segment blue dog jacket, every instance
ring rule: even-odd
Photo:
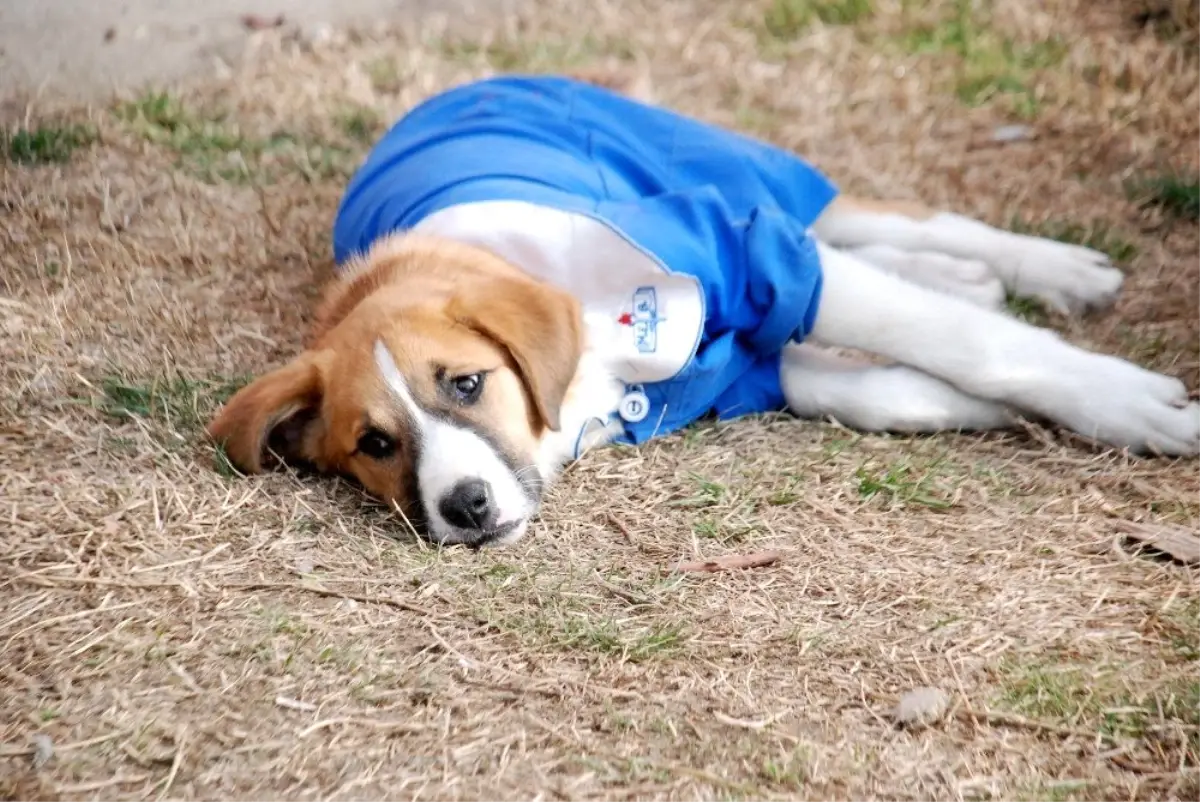
[[[615,339],[621,359],[614,369],[630,390],[620,411],[627,444],[679,429],[706,415],[728,418],[786,408],[779,375],[781,350],[789,342],[804,340],[814,325],[823,281],[818,253],[807,229],[838,194],[831,182],[808,163],[781,149],[588,84],[559,77],[504,76],[459,86],[418,105],[388,131],[350,181],[333,226],[334,256],[339,265],[393,231],[411,230],[445,234],[490,248],[516,265],[575,294],[582,301],[589,330]]]

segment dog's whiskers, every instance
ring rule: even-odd
[[[538,497],[544,489],[545,484],[537,465],[531,464],[519,468],[514,471],[514,475],[520,485]]]

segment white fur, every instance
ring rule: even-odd
[[[1185,456],[1200,454],[1200,404],[1189,403],[1182,383],[1117,358],[1089,352],[996,310],[1007,294],[1033,296],[1068,312],[1112,304],[1124,278],[1100,252],[1043,239],[1013,234],[958,215],[940,214],[926,220],[832,206],[813,226],[824,271],[822,298],[811,342],[784,349],[780,380],[790,409],[801,417],[829,416],[860,430],[918,432],[991,429],[1010,425],[1019,414],[1043,417],[1110,446]],[[440,219],[438,233],[491,247],[517,264],[576,293],[584,302],[589,343],[562,411],[560,431],[545,434],[535,460],[546,484],[580,452],[609,442],[621,429],[616,415],[630,368],[629,349],[613,326],[612,300],[624,293],[570,285],[578,253],[651,276],[658,267],[601,227],[566,214],[488,216],[466,207]],[[436,501],[458,481],[472,474],[490,482],[501,505],[501,520],[521,522],[501,543],[521,537],[536,506],[492,449],[473,433],[431,418],[415,404],[388,351],[379,343],[376,352],[379,369],[420,427],[424,452],[419,479],[433,537],[449,544],[468,538],[440,519]],[[821,351],[814,343],[858,349],[900,363],[884,366],[848,362]]]
[[[479,201],[450,206],[423,219],[413,230],[483,247],[531,275],[573,294],[583,304],[588,332],[600,346],[607,368],[628,383],[649,383],[672,379],[689,361],[704,323],[703,290],[698,279],[686,273],[674,272],[608,222],[586,214],[547,207],[525,201]],[[654,286],[661,320],[657,328],[657,346],[651,354],[638,350],[633,328],[619,323],[620,314],[628,310],[635,290],[646,285]]]
[[[1187,402],[1186,388],[1178,380],[1148,371],[1119,358],[1093,353],[1069,344],[1054,333],[978,307],[963,300],[923,288],[883,272],[850,255],[818,243],[824,274],[824,290],[813,335],[817,341],[880,355],[942,380],[964,394],[963,409],[974,408],[969,396],[996,402],[1048,419],[1101,442],[1133,450],[1192,456],[1200,452],[1200,405]],[[785,387],[806,380],[804,365],[786,368]],[[886,409],[892,400],[884,394],[874,399],[879,409]],[[961,426],[973,422],[964,414]]]
[[[1200,454],[1200,405],[1188,402],[1183,383],[1114,357],[1093,353],[1069,344],[1054,333],[990,310],[999,304],[1001,292],[1036,296],[1060,309],[1073,310],[1112,303],[1123,278],[1099,252],[1042,239],[1012,234],[956,215],[942,214],[923,222],[887,212],[839,211],[834,207],[814,226],[826,282],[812,341],[857,349],[901,363],[885,366],[854,364],[819,351],[812,342],[785,349],[780,378],[790,409],[801,417],[832,416],[848,426],[869,431],[925,432],[998,428],[1010,425],[1018,414],[1044,418],[1111,446],[1184,457]],[[602,348],[581,366],[580,382],[600,384],[608,377]],[[587,412],[565,411],[563,416],[594,415],[605,398],[613,411],[619,395],[586,393]],[[558,441],[542,457],[569,459],[570,451]]]
[[[994,309],[1002,306],[1006,298],[1005,286],[985,262],[973,259],[965,259],[929,251],[906,251],[888,244],[874,244],[848,249],[849,253],[883,270],[920,285],[962,298],[982,307]]]
[[[781,370],[782,387],[790,409],[800,417],[813,418],[829,415],[848,427],[863,431],[884,431],[926,433],[948,430],[980,430],[996,428],[1011,424],[1015,417],[1005,405],[967,395],[944,381],[903,365],[877,366],[843,359],[805,343],[785,348]]]
[[[515,541],[524,534],[536,505],[519,480],[488,443],[469,429],[457,426],[428,414],[415,401],[390,351],[382,341],[377,341],[374,348],[375,361],[383,379],[408,412],[420,443],[421,452],[418,461],[418,484],[427,519],[429,534],[437,542],[448,544],[475,541],[480,533],[463,531],[447,522],[438,511],[438,505],[443,496],[464,479],[478,478],[488,483],[498,512],[497,527],[514,526],[498,543]]]
[[[1124,281],[1122,273],[1112,267],[1106,255],[1095,250],[1036,237],[1014,234],[959,215],[941,212],[926,220],[917,220],[898,214],[853,210],[834,205],[816,221],[813,230],[821,240],[834,247],[847,248],[875,245],[887,245],[907,251],[931,251],[958,258],[984,261],[992,268],[1009,293],[1039,298],[1060,311],[1072,312],[1111,305]]]
[[[612,414],[618,407],[625,391],[623,382],[616,378],[607,364],[617,357],[607,353],[609,349],[596,345],[597,340],[593,337],[589,346],[582,356],[570,394],[560,410],[560,431],[545,433],[539,445],[537,464],[541,475],[547,484],[554,480],[564,465],[587,450],[609,443],[620,433],[621,421]]]

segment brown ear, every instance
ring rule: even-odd
[[[554,431],[560,428],[560,409],[569,386],[574,377],[582,351],[581,312],[579,303],[573,296],[548,284],[528,279],[504,277],[482,281],[451,301],[447,312],[457,321],[484,334],[507,348],[517,365],[539,415],[545,426]]]
[[[320,368],[320,354],[308,350],[290,363],[259,378],[237,392],[218,413],[206,429],[210,437],[223,446],[231,464],[246,473],[262,472],[267,455],[272,451],[286,462],[309,459],[311,455],[306,443],[319,419],[318,413],[324,385]]]

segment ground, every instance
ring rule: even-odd
[[[438,88],[490,71],[612,65],[648,71],[663,103],[816,157],[848,192],[931,202],[1002,225],[1095,244],[1128,266],[1128,286],[1115,310],[1070,323],[1017,300],[1012,312],[1200,385],[1197,62],[1190,31],[1110,0],[1012,0],[987,13],[962,1],[902,4],[882,0],[614,1],[594,6],[551,0],[490,30],[380,30],[312,45],[267,31],[254,58],[232,77],[82,108],[44,97],[5,129],[2,144],[0,480],[0,793],[6,798],[817,798],[1194,799],[1200,793],[1199,570],[1130,545],[1128,523],[1195,528],[1200,521],[1197,462],[1131,458],[1035,425],[992,435],[869,436],[780,416],[698,426],[643,448],[593,451],[571,469],[528,538],[509,550],[436,549],[411,539],[400,522],[343,482],[284,474],[236,476],[201,435],[201,424],[238,383],[297,352],[318,284],[330,273],[330,221],[347,175],[388,120]],[[943,689],[954,709],[928,728],[898,728],[890,714],[901,694],[923,685]],[[775,565],[727,573],[676,574],[677,562],[768,550],[782,553]]]
[[[26,93],[79,102],[107,99],[113,90],[226,74],[240,62],[248,43],[252,46],[256,30],[277,25],[297,31],[309,38],[324,38],[338,26],[354,25],[371,27],[376,21],[401,16],[416,20],[433,8],[463,16],[487,13],[512,0],[204,0],[122,0],[113,3],[90,0],[8,0],[0,5],[0,117],[6,100],[13,94]]]

